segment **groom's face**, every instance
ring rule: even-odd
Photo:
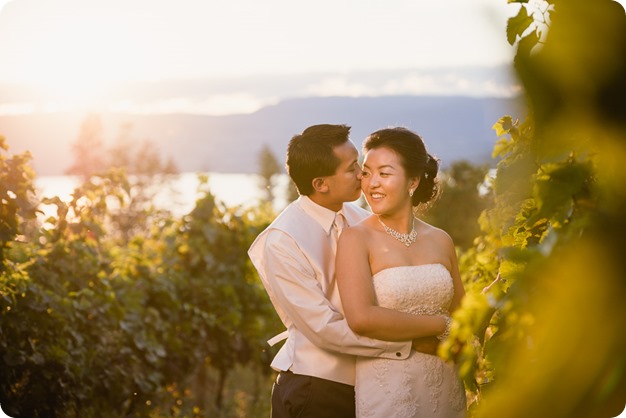
[[[335,172],[332,176],[327,176],[326,179],[329,189],[329,197],[335,202],[340,203],[354,201],[360,197],[361,191],[361,169],[358,163],[358,152],[355,146],[349,140],[343,144],[334,148],[333,152],[340,161],[340,163]]]

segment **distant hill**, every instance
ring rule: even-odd
[[[262,109],[252,114],[215,116],[176,114],[166,115],[144,115],[113,113],[101,114],[105,139],[112,143],[123,123],[132,123],[134,138],[151,140],[164,156],[172,157],[181,172],[208,171],[230,173],[254,173],[258,171],[257,157],[263,144],[267,144],[282,162],[289,138],[313,123],[342,123],[352,126],[351,137],[358,148],[368,133],[387,126],[405,126],[419,133],[424,139],[430,152],[440,158],[444,166],[456,160],[465,159],[478,163],[489,162],[492,148],[497,138],[491,127],[501,116],[508,114],[519,117],[515,99],[454,97],[388,96],[355,98],[339,97],[290,99]],[[72,163],[71,145],[76,139],[84,114],[70,112],[13,116],[0,116],[0,134],[6,137],[12,154],[28,150],[34,155],[33,166],[39,175],[61,175]]]

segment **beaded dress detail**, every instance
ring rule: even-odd
[[[436,356],[412,351],[406,360],[358,357],[357,361],[356,374],[356,418],[409,418],[413,417],[456,418],[464,417],[466,408],[465,389],[454,367]],[[379,306],[410,313],[431,315],[447,313],[454,291],[451,275],[442,264],[429,264],[417,266],[404,266],[385,269],[375,274],[373,278],[375,291]]]

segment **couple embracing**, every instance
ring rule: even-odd
[[[272,389],[272,417],[403,417],[465,417],[465,391],[454,367],[435,355],[437,343],[448,335],[451,312],[458,306],[464,294],[452,240],[447,234],[415,217],[414,208],[431,200],[436,194],[437,160],[429,155],[421,138],[406,128],[386,128],[373,133],[363,142],[363,167],[359,165],[357,150],[349,138],[350,128],[344,125],[313,125],[292,138],[287,149],[286,167],[300,194],[252,244],[249,253],[270,298],[287,331],[271,340],[270,345],[287,338],[271,365],[279,373]],[[359,198],[362,192],[372,212],[351,203]]]

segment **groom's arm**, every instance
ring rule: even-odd
[[[373,357],[384,357],[398,359],[406,358],[411,351],[411,342],[387,342],[357,335],[350,328],[342,313],[335,308],[325,294],[320,283],[316,277],[315,270],[306,256],[291,237],[280,231],[271,231],[267,238],[264,248],[265,268],[259,271],[273,296],[274,303],[285,313],[299,331],[303,334],[314,344],[323,349],[354,355]]]

